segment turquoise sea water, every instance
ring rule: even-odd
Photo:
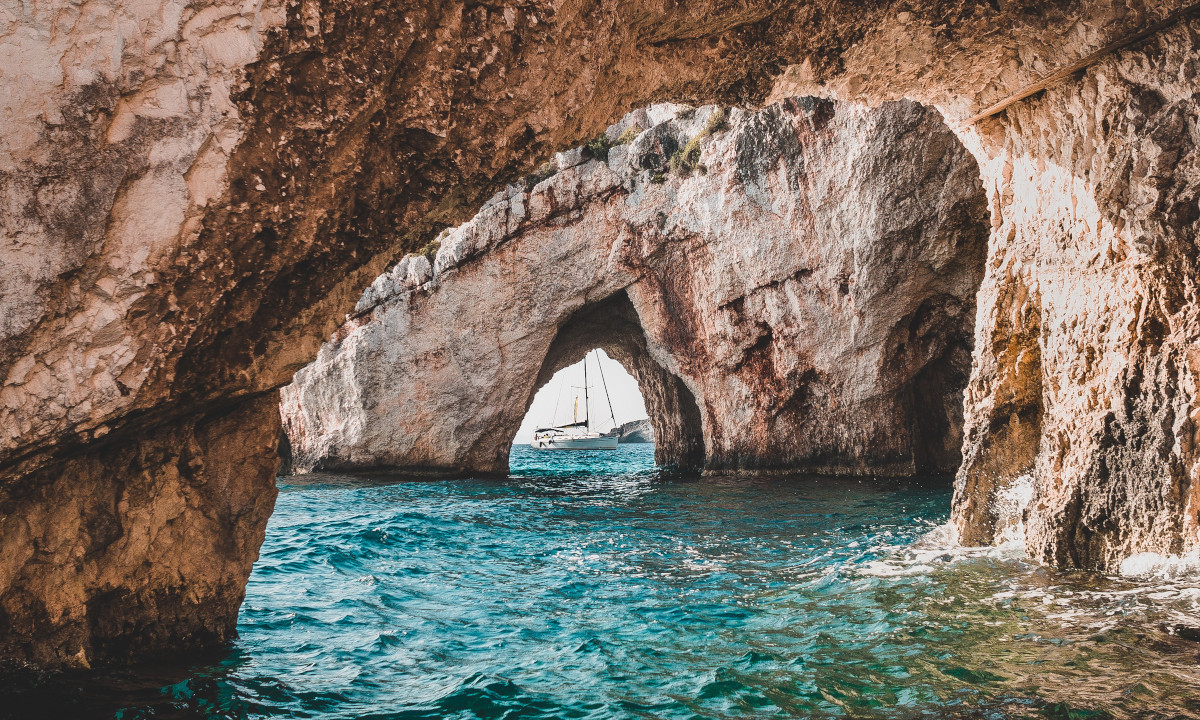
[[[37,708],[37,717],[71,717],[510,718],[956,717],[1001,718],[1200,717],[1200,639],[1197,584],[1180,580],[1133,581],[1046,570],[1025,564],[1014,550],[962,551],[943,540],[951,493],[947,478],[893,482],[803,478],[756,481],[689,478],[657,473],[650,445],[626,445],[616,453],[540,453],[517,446],[510,479],[421,481],[327,475],[280,478],[280,494],[241,614],[238,641],[228,650],[185,667],[160,667],[57,680],[9,694],[8,708]]]

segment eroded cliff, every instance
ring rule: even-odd
[[[704,108],[666,119],[667,107],[634,113],[607,131],[604,142],[557,155],[554,166],[492,198],[472,221],[443,235],[432,266],[422,254],[407,257],[368,288],[351,319],[282,393],[283,418],[297,469],[391,467],[462,472],[506,472],[508,447],[535,392],[557,371],[598,346],[623,363],[644,387],[661,464],[701,464],[708,471],[795,471],[860,475],[955,471],[959,465],[962,390],[969,374],[975,295],[982,277],[988,223],[985,199],[973,159],[934,113],[912,103],[890,103],[876,109],[798,98],[752,113]]]
[[[1173,26],[1137,51],[1108,56],[1077,81],[1049,89],[1036,99],[1010,108],[1003,119],[984,122],[973,139],[993,208],[988,272],[981,290],[976,360],[967,398],[967,440],[955,503],[955,520],[966,543],[989,543],[997,530],[991,500],[1011,481],[1028,474],[1036,487],[1025,530],[1029,552],[1038,560],[1068,566],[1113,568],[1134,552],[1175,554],[1197,551],[1200,480],[1200,399],[1196,386],[1200,362],[1200,317],[1197,304],[1200,156],[1197,152],[1197,79],[1200,67],[1192,26]]]

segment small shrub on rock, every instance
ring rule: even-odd
[[[615,145],[626,145],[632,143],[643,130],[638,125],[633,125],[625,130],[616,141]]]
[[[726,107],[720,107],[709,118],[704,129],[700,136],[707,137],[724,130],[728,128],[729,109]]]
[[[703,130],[687,142],[684,147],[673,154],[670,159],[670,168],[672,172],[686,177],[696,170],[700,169],[703,175],[708,170],[699,164],[703,141],[712,135],[727,128],[729,112],[728,108],[718,108],[709,118]]]
[[[700,157],[702,136],[698,135],[690,140],[684,147],[673,154],[670,160],[671,171],[686,177],[692,173],[698,167]]]
[[[585,153],[596,159],[607,162],[609,151],[615,144],[602,134],[584,144]]]
[[[415,254],[424,256],[432,265],[435,261],[436,255],[441,246],[441,240],[450,233],[446,230],[436,238],[430,241],[415,253]]]
[[[553,158],[541,164],[532,174],[523,179],[526,191],[531,191],[539,183],[555,175],[560,170],[557,163]]]

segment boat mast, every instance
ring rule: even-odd
[[[589,407],[588,388],[587,365],[587,354],[585,354],[584,363],[584,380],[585,402],[585,417],[584,421],[585,429],[590,432],[589,415],[588,409]]]

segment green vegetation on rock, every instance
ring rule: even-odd
[[[607,162],[609,151],[616,143],[608,139],[606,135],[602,134],[584,144],[584,150],[587,154],[596,159]]]
[[[700,170],[703,175],[707,170],[699,164],[703,141],[714,134],[728,128],[729,108],[718,108],[709,118],[703,130],[685,144],[683,148],[675,152],[671,157],[669,161],[671,171],[686,177],[696,170]]]

